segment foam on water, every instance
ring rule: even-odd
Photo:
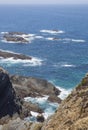
[[[59,96],[57,96],[63,100],[64,99],[71,93],[72,89],[67,89],[57,86],[56,86],[61,92]]]
[[[52,37],[49,37],[44,39],[52,41],[55,39]]]
[[[45,119],[49,118],[47,117],[53,114],[58,106],[58,103],[52,103],[48,101],[47,100],[49,96],[45,95],[47,96],[35,98],[29,97],[24,98],[24,100],[28,102],[31,101],[33,103],[35,103],[39,104],[40,108],[42,108],[44,111],[43,116],[44,114]],[[38,115],[35,113],[34,113],[34,116]],[[33,115],[33,114],[32,113],[32,115]],[[35,114],[36,114],[37,115],[35,115]]]
[[[45,37],[41,36],[35,36],[36,39],[43,39]]]
[[[11,64],[9,65],[16,64],[22,64],[24,66],[41,66],[42,64],[42,62],[43,60],[33,57],[32,58],[31,60],[27,60],[15,59],[13,57],[4,59],[4,58],[1,57],[0,60],[1,63],[4,64],[2,63],[7,64]]]
[[[72,42],[76,42],[80,43],[87,42],[85,40],[81,39],[75,39],[65,38],[61,40],[69,42],[71,41]]]
[[[40,30],[40,32],[45,33],[56,34],[60,33],[64,33],[64,31],[60,30]]]
[[[62,68],[65,67],[63,68],[68,67],[66,68],[77,67],[75,65],[65,62],[60,62],[53,65],[53,66],[57,68]]]

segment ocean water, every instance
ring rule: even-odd
[[[26,76],[30,76],[42,78],[46,79],[64,90],[68,91],[68,90],[73,88],[79,83],[81,79],[88,71],[88,6],[86,5],[32,5],[0,5],[0,49],[2,50],[25,54],[33,57],[33,59],[30,63],[30,61],[14,60],[12,58],[4,60],[4,59],[0,60],[0,66],[4,67],[6,69],[12,74],[17,74]],[[29,39],[29,43],[25,44],[19,43],[8,43],[2,40],[2,36],[1,38],[2,33],[7,32],[11,32],[9,31],[16,32],[23,32],[29,34],[30,38]]]

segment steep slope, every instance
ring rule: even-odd
[[[72,92],[61,104],[59,108],[53,116],[47,120],[42,128],[42,130],[88,130],[88,75],[86,75],[85,78],[83,78],[81,82]]]

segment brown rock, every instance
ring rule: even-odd
[[[47,120],[44,124],[41,130],[51,130],[49,129],[56,130],[88,130],[88,76],[86,76],[81,82],[72,92],[64,101],[63,100],[60,106],[54,115]]]

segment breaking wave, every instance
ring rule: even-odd
[[[81,39],[75,39],[65,38],[61,40],[65,41],[70,42],[70,41],[80,43],[87,42],[85,40]]]
[[[28,102],[31,101],[32,103],[36,103],[39,104],[40,108],[42,108],[44,111],[43,115],[45,118],[46,119],[55,112],[56,108],[58,107],[58,103],[54,103],[50,102],[47,100],[49,96],[46,96],[42,97],[37,97],[39,98],[35,97],[37,98],[27,97],[23,99]],[[32,112],[33,117],[34,116],[37,116],[37,113]]]
[[[68,62],[62,62],[52,65],[57,68],[62,68],[65,67],[63,68],[68,67],[66,68],[77,67],[75,65],[67,63]]]
[[[4,59],[4,58],[1,57],[0,60],[0,64],[10,64],[8,65],[17,64],[22,64],[24,66],[41,66],[43,61],[43,60],[33,57],[32,58],[31,60],[27,60],[15,59],[13,57]]]
[[[40,30],[40,32],[44,33],[55,34],[64,33],[64,31],[60,30]]]
[[[63,100],[64,99],[71,93],[72,89],[67,89],[56,86],[61,92],[59,96],[57,96]]]

